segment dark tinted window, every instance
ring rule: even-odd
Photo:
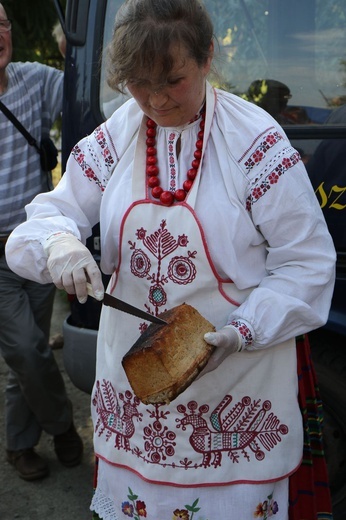
[[[346,30],[346,10],[344,1],[329,0],[239,0],[206,0],[205,3],[212,16],[220,51],[217,67],[221,76],[214,83],[232,92],[245,97],[262,106],[280,120],[280,124],[321,124],[327,122],[332,110],[346,101]],[[105,88],[102,88],[100,102],[103,113],[107,116],[124,100]],[[110,41],[115,13],[122,1],[109,1],[106,15],[105,37],[104,46]],[[105,66],[103,61],[101,85],[105,84]]]

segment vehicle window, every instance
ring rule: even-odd
[[[262,106],[284,125],[311,124],[327,124],[334,109],[346,102],[346,9],[344,3],[336,0],[239,0],[205,0],[205,4],[212,16],[220,53],[216,65],[220,76],[211,79],[213,83]],[[123,97],[115,94],[106,85],[106,62],[103,58],[102,65],[100,106],[103,114],[107,117],[124,101]],[[111,38],[115,14],[122,0],[111,0],[108,4],[105,20],[104,47],[108,44]],[[338,121],[332,124],[346,125],[345,120]]]
[[[100,92],[100,105],[101,113],[107,118],[129,98],[113,91],[107,84],[107,61],[106,57],[107,47],[112,37],[114,22],[116,13],[123,1],[124,0],[109,0],[107,3],[107,7],[105,15],[104,34],[103,46],[104,52],[102,56],[101,63]]]

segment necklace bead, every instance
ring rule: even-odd
[[[163,191],[162,187],[158,185],[159,186],[155,186],[157,187],[152,188],[152,194],[154,198],[159,199],[160,199],[160,197],[163,192]]]
[[[158,177],[156,176],[150,176],[148,180],[148,185],[150,188],[154,188],[159,186],[160,185],[160,181]]]
[[[159,170],[157,163],[156,134],[156,123],[149,118],[146,123],[147,127],[146,134],[147,137],[146,142],[146,174],[148,178],[147,182],[148,186],[151,190],[152,195],[155,199],[159,199],[161,203],[166,206],[171,206],[175,201],[182,202],[185,200],[187,194],[190,190],[196,177],[202,156],[203,141],[204,137],[205,117],[205,109],[203,109],[201,115],[200,128],[197,135],[196,148],[194,154],[194,158],[191,163],[191,167],[187,172],[187,178],[184,182],[182,188],[178,189],[174,192],[169,190],[163,190],[160,185]]]
[[[194,168],[192,168],[188,170],[187,175],[188,179],[193,181],[195,178],[197,174],[197,170]]]
[[[179,189],[175,191],[174,198],[179,202],[185,200],[186,194],[186,193],[185,189]]]
[[[161,203],[166,206],[170,206],[173,204],[174,200],[174,194],[170,191],[162,191],[160,198]]]

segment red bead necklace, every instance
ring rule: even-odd
[[[146,154],[146,174],[148,178],[148,186],[151,190],[152,195],[155,199],[159,199],[162,204],[166,206],[171,206],[176,201],[181,202],[185,200],[187,194],[191,188],[194,180],[197,174],[198,168],[201,160],[204,135],[205,117],[205,109],[202,110],[200,126],[196,143],[196,149],[194,153],[194,158],[191,164],[191,168],[187,172],[187,178],[183,184],[183,188],[172,191],[164,191],[160,185],[159,173],[159,169],[157,165],[156,132],[157,124],[151,119],[147,119],[146,143],[147,147]]]

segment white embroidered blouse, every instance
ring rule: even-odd
[[[231,313],[230,320],[245,322],[252,333],[244,339],[244,345],[251,349],[261,349],[322,326],[327,320],[334,283],[335,250],[321,211],[299,154],[291,145],[278,123],[260,108],[232,94],[216,90],[216,105],[211,131],[206,148],[195,209],[205,234],[211,256],[220,276],[231,278],[239,289],[257,287],[240,307]],[[64,231],[72,233],[84,242],[91,233],[92,227],[101,219],[102,270],[106,273],[112,273],[118,261],[119,227],[123,214],[131,203],[131,178],[136,135],[143,114],[132,98],[90,135],[74,146],[61,182],[53,192],[38,195],[26,208],[28,220],[14,231],[7,244],[7,259],[11,268],[21,276],[45,283],[51,281],[41,243],[53,233]],[[157,128],[157,144],[161,186],[168,190],[171,167],[176,168],[176,185],[181,186],[189,170],[199,125],[197,121],[182,128]],[[106,188],[115,165],[125,152],[123,171]],[[177,158],[174,144],[180,136],[181,150]],[[146,178],[143,165],[143,183]]]

